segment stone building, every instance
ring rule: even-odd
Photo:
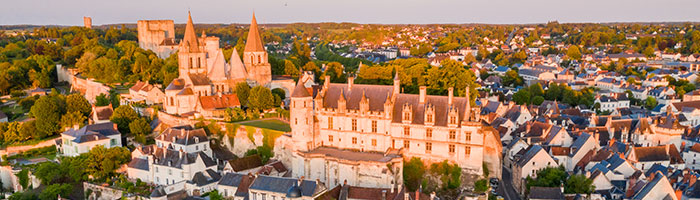
[[[349,77],[347,83],[330,83],[328,77],[323,85],[310,87],[300,81],[292,93],[290,108],[290,122],[292,129],[292,138],[297,156],[291,165],[295,176],[303,176],[324,181],[330,186],[339,184],[347,180],[349,185],[365,187],[382,187],[389,188],[401,183],[401,168],[403,157],[418,157],[427,162],[441,162],[445,160],[458,164],[467,171],[481,174],[484,157],[489,156],[497,157],[495,167],[500,166],[500,148],[490,150],[494,155],[484,155],[485,143],[492,144],[500,147],[500,137],[487,136],[496,132],[484,130],[479,119],[479,108],[470,106],[468,92],[462,97],[455,97],[451,87],[447,96],[426,95],[426,86],[420,87],[420,94],[400,94],[400,81],[396,77],[393,85],[374,85],[354,84],[354,77]]]
[[[237,100],[224,102],[227,98],[220,98],[226,94],[232,94],[236,83],[246,82],[250,85],[260,85],[271,88],[283,88],[288,95],[294,86],[294,81],[289,78],[279,77],[273,80],[271,74],[271,67],[268,61],[268,54],[264,48],[259,32],[257,22],[254,15],[252,21],[242,61],[235,48],[230,59],[227,63],[222,50],[219,46],[219,38],[202,33],[200,38],[196,36],[194,26],[190,14],[185,30],[184,37],[178,47],[178,53],[179,77],[171,82],[165,89],[164,109],[166,113],[184,116],[193,116],[198,113],[203,115],[217,117],[222,109],[238,106]],[[203,101],[212,100],[222,100],[219,105],[230,105],[222,107],[213,107],[214,111],[208,108]],[[216,95],[220,97],[207,98]]]
[[[173,20],[139,20],[137,23],[138,38],[139,46],[144,49],[151,50],[156,53],[158,57],[165,59],[178,50],[178,46],[175,40],[175,36],[174,25]]]
[[[84,22],[84,27],[90,29],[92,28],[92,21],[91,17],[84,16],[83,18]]]

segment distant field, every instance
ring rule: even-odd
[[[248,126],[256,127],[285,132],[287,132],[291,131],[290,125],[285,122],[277,119],[263,119],[261,120],[245,121],[241,122],[237,122],[237,124]]]

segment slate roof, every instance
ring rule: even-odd
[[[220,180],[218,184],[221,185],[236,187],[238,189],[237,190],[234,195],[236,196],[243,197],[248,197],[248,189],[251,184],[255,179],[256,178],[254,175],[250,174],[230,173],[226,173]]]
[[[238,172],[258,167],[263,166],[262,160],[258,154],[254,155],[248,156],[233,160],[230,160],[229,163],[235,172]]]
[[[531,159],[533,159],[536,154],[540,151],[543,151],[543,149],[541,146],[537,145],[533,145],[529,147],[528,148],[518,162],[519,167],[520,166],[523,166],[528,163]]]
[[[530,189],[530,193],[528,196],[529,199],[555,199],[559,200],[564,199],[564,195],[559,187],[533,187]]]
[[[115,135],[120,133],[116,128],[115,124],[111,122],[102,123],[87,125],[77,130],[71,129],[64,132],[62,134],[68,135],[75,138],[72,142],[80,143],[107,139],[107,136]]]
[[[135,158],[134,158],[126,165],[130,168],[141,169],[139,170],[149,171],[149,164],[147,159]]]
[[[287,194],[288,190],[296,184],[301,190],[301,195],[303,196],[310,197],[321,191],[317,191],[317,185],[316,181],[302,180],[300,185],[298,183],[298,179],[293,178],[279,177],[266,176],[260,175],[253,181],[248,190],[256,190],[267,191],[275,193]]]
[[[398,123],[402,121],[403,105],[411,105],[413,112],[412,124],[424,124],[425,109],[428,104],[434,107],[435,111],[435,126],[447,126],[448,122],[448,114],[450,108],[448,104],[448,97],[444,96],[426,95],[424,104],[420,104],[419,99],[419,95],[411,94],[399,94],[393,109],[393,122]],[[463,120],[466,105],[468,101],[465,97],[454,97],[452,105],[457,109],[458,123]],[[372,104],[370,100],[370,106]],[[383,110],[383,104],[381,108]]]
[[[216,172],[214,170],[208,169],[207,170],[200,172],[195,173],[195,174],[192,179],[193,180],[188,181],[188,182],[196,184],[198,186],[202,186],[217,182],[221,179],[221,175],[220,175]]]
[[[363,94],[369,102],[369,111],[383,111],[384,109],[383,105],[388,98],[393,92],[393,86],[383,85],[376,85],[354,84],[350,90],[348,90],[348,84],[330,83],[324,96],[323,107],[328,108],[337,108],[337,104],[342,92],[344,97],[346,100],[346,109],[358,110]],[[400,107],[401,104],[397,103],[395,107]]]
[[[198,86],[211,85],[211,82],[209,78],[204,74],[189,74],[189,77],[192,82],[192,83],[194,86]]]
[[[173,79],[169,85],[167,86],[165,90],[181,90],[185,87],[185,83],[184,79],[178,78],[177,79]]]
[[[198,139],[198,143],[207,142],[208,138],[204,130],[200,128],[198,129],[194,129],[190,126],[180,126],[176,127],[171,127],[165,130],[159,135],[156,138],[160,140],[166,141],[183,145],[197,144],[194,142]]]
[[[354,161],[362,161],[385,162],[390,162],[392,159],[401,157],[401,155],[395,154],[387,154],[376,152],[378,153],[372,152],[360,152],[356,151],[344,150],[328,147],[319,147],[303,154],[311,155],[315,154],[338,158],[340,159]]]

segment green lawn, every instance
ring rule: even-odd
[[[235,122],[238,124],[242,125],[255,127],[262,128],[279,131],[286,132],[290,132],[291,130],[290,125],[287,123],[283,121],[276,119],[264,119],[260,120],[255,120],[249,121]]]

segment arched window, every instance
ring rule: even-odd
[[[258,55],[258,63],[262,63],[262,59],[261,55]]]
[[[193,66],[193,58],[190,57],[189,59],[189,63],[188,68],[189,69],[193,68],[192,64]]]
[[[197,62],[197,68],[201,68],[201,58],[198,57]]]
[[[174,101],[173,97],[170,97],[170,104],[171,106],[174,105]]]
[[[251,55],[250,60],[251,63],[254,63],[254,57],[255,56]]]

